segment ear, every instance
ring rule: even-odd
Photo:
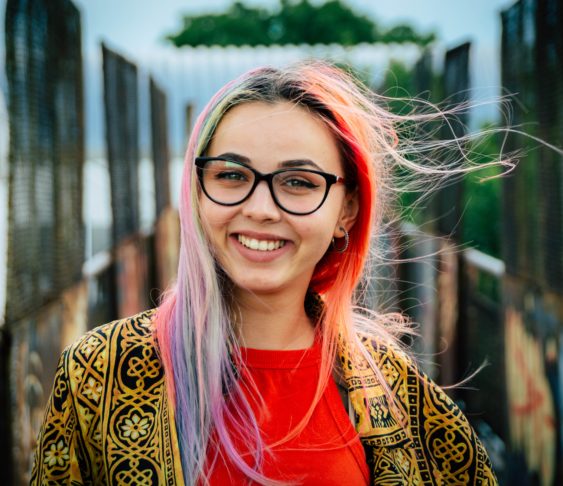
[[[349,232],[356,220],[359,209],[359,199],[357,190],[349,192],[348,191],[345,197],[337,224],[334,231],[334,238],[340,238],[344,237],[344,233],[341,229],[341,227]]]

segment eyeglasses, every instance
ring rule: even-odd
[[[263,174],[256,170],[242,163],[224,158],[212,157],[196,157],[195,162],[197,169],[199,181],[206,196],[215,203],[226,206],[234,206],[242,203],[250,197],[260,182],[266,181],[273,199],[279,208],[288,213],[296,215],[308,215],[319,209],[326,199],[332,185],[345,182],[343,177],[315,170],[297,168],[281,169],[267,174]]]

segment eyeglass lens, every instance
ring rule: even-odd
[[[327,182],[322,175],[305,170],[291,169],[275,174],[272,180],[272,186],[274,199],[283,209],[296,213],[308,213],[317,209],[322,203],[325,197]],[[208,160],[204,167],[202,180],[205,191],[209,197],[221,204],[236,204],[243,201],[249,194],[254,186],[255,178],[254,172],[248,168],[236,162],[221,160]]]

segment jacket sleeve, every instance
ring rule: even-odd
[[[437,475],[444,484],[457,484],[462,479],[464,484],[487,485],[498,485],[487,452],[466,417],[459,408],[444,391],[422,372],[416,370],[418,374],[418,393],[421,398],[420,420],[416,428],[422,445]]]
[[[70,385],[68,369],[69,365],[70,347],[62,353],[56,372],[54,384],[39,434],[35,454],[31,480],[31,485],[71,485],[76,486],[90,484],[84,444],[81,435],[74,402]]]
[[[401,353],[382,346],[377,354],[380,359],[379,365],[387,382],[395,393],[407,427],[407,435],[412,439],[408,447],[412,461],[416,461],[419,472],[424,484],[450,485],[458,484],[471,485],[498,485],[497,479],[494,474],[486,451],[466,417],[449,396],[413,363],[411,359]]]

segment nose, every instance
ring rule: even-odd
[[[278,221],[281,216],[281,211],[276,204],[271,193],[268,185],[266,181],[261,181],[256,187],[252,195],[243,203],[242,210],[243,215],[251,219],[258,221]]]

